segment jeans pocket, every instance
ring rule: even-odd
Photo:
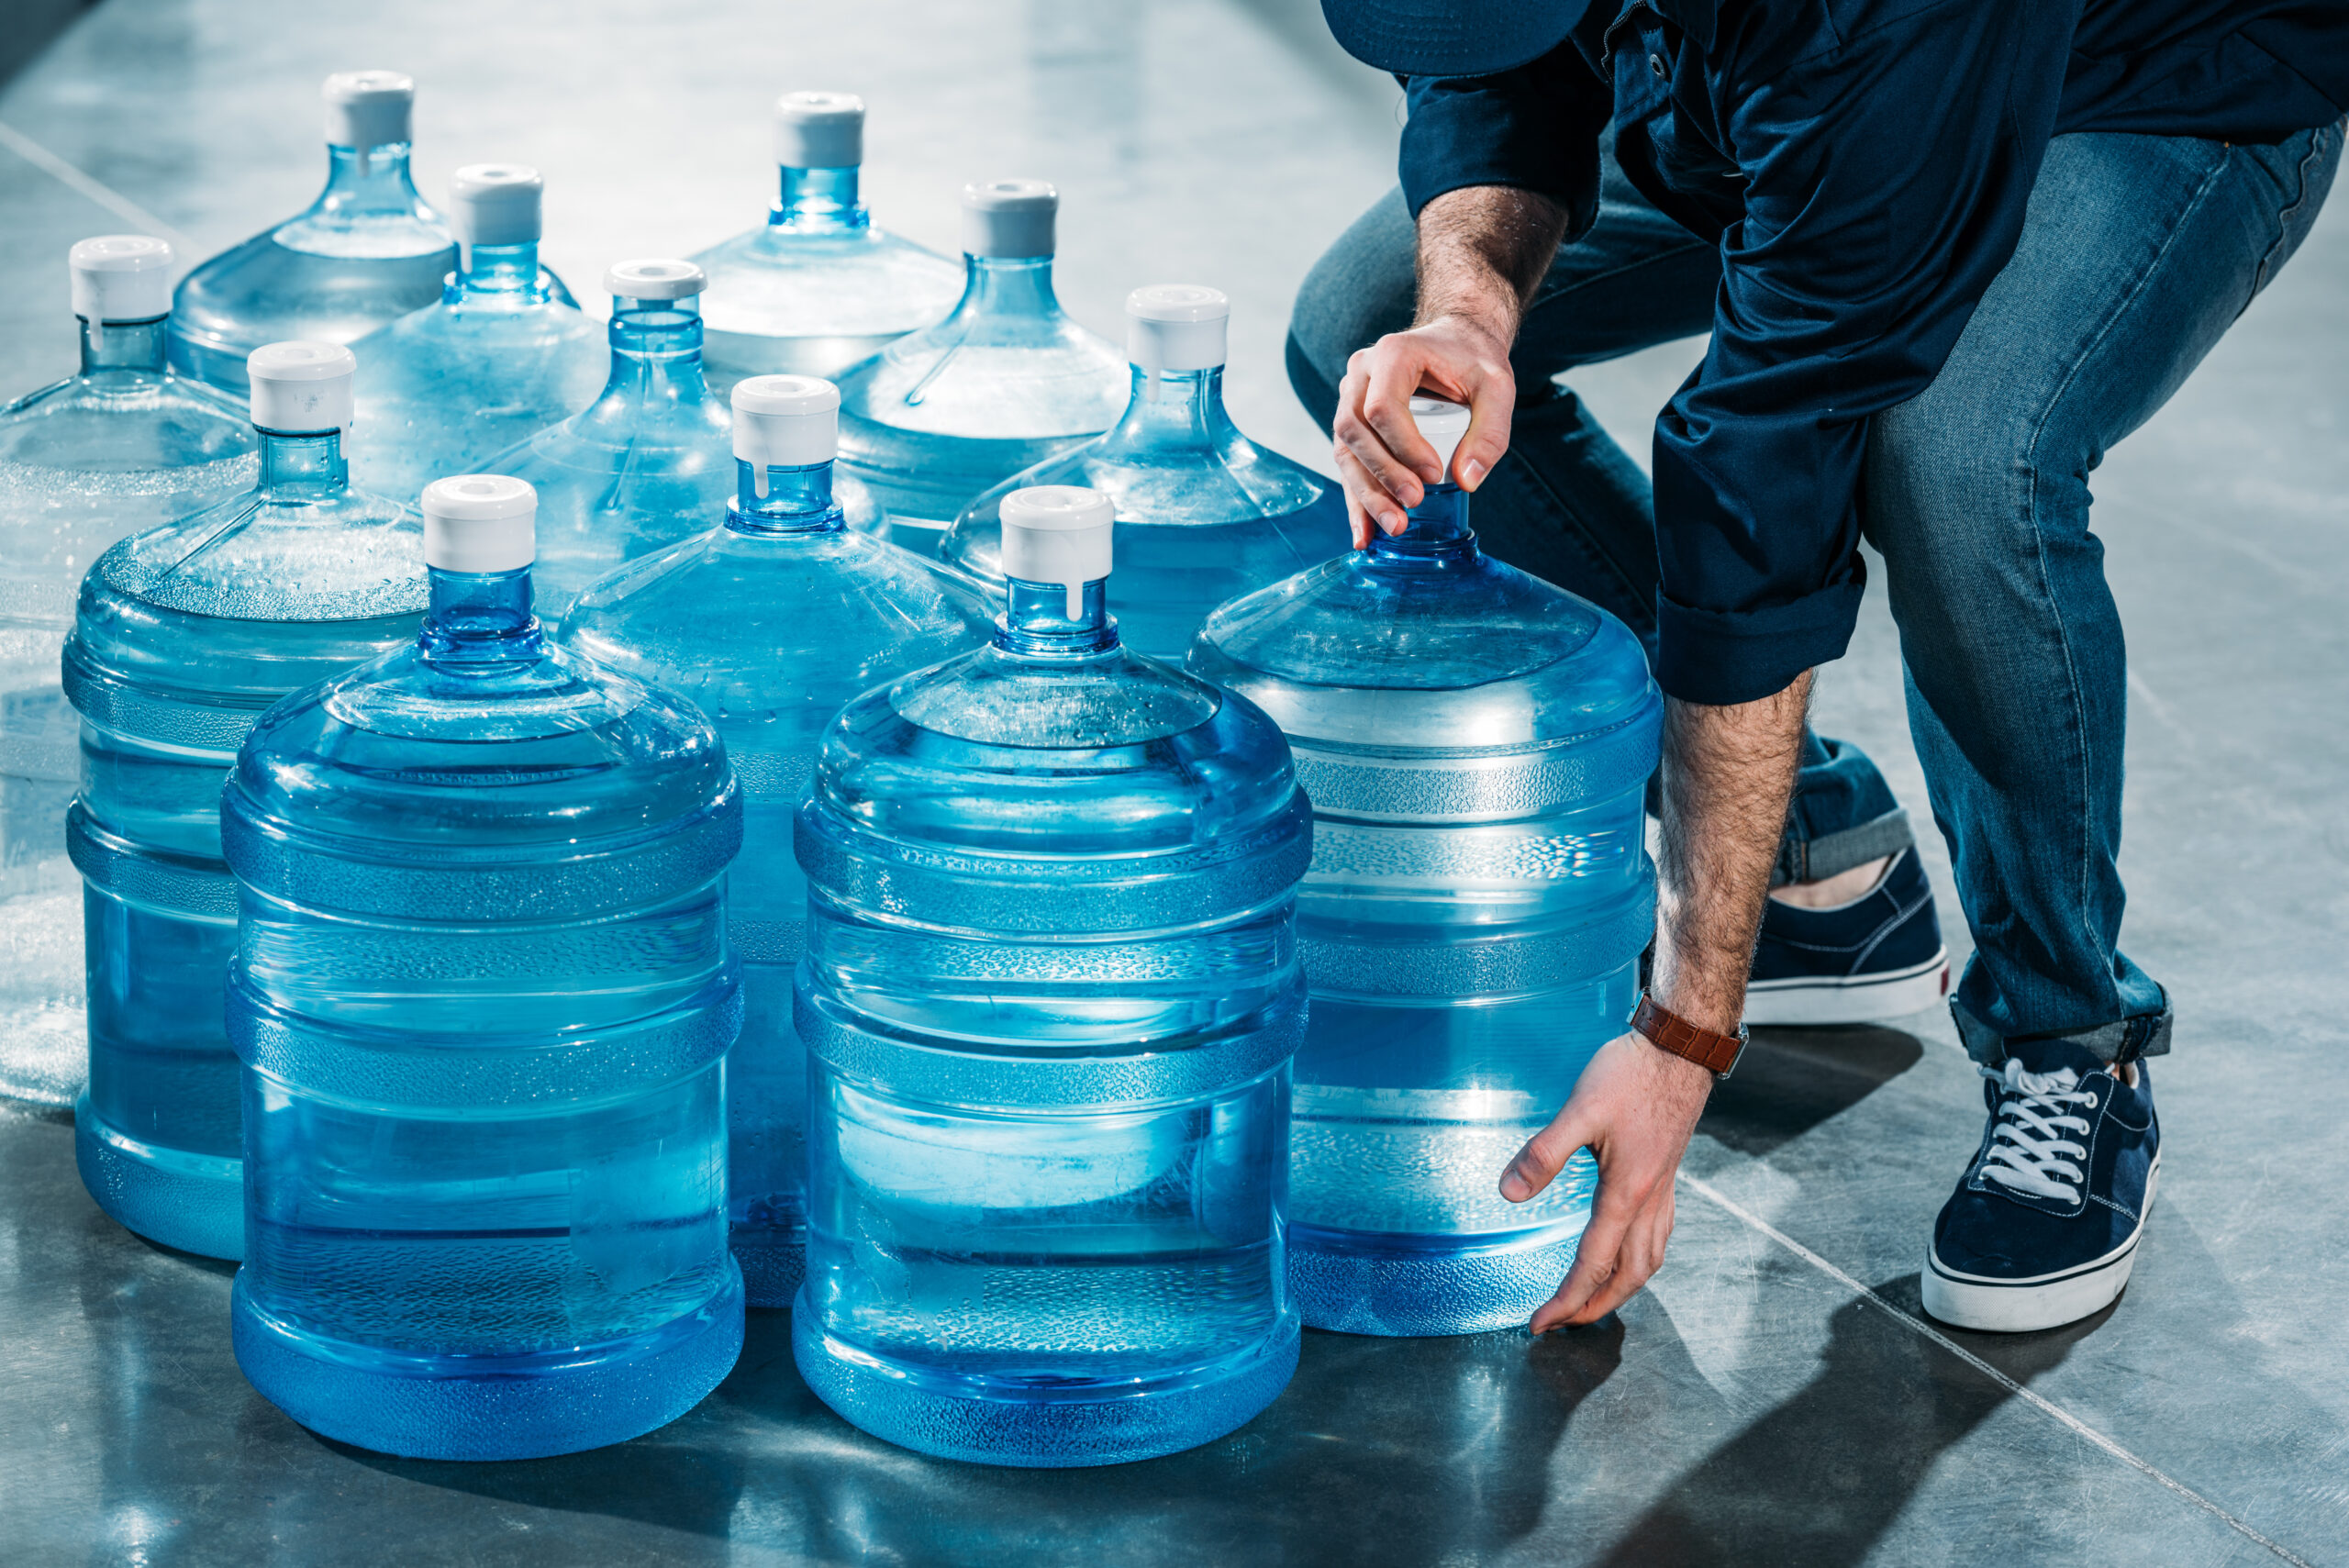
[[[2349,128],[2349,117],[2303,133],[2307,139],[2306,150],[2296,160],[2297,183],[2290,203],[2279,211],[2276,239],[2261,260],[2251,294],[2255,297],[2295,253],[2314,223],[2332,185],[2338,163],[2345,127]]]

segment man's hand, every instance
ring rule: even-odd
[[[1341,385],[1333,428],[1335,462],[1345,492],[1353,547],[1367,548],[1373,526],[1395,535],[1406,527],[1405,511],[1422,499],[1425,486],[1445,479],[1433,448],[1419,435],[1407,406],[1422,390],[1468,406],[1472,424],[1453,456],[1453,478],[1472,492],[1507,450],[1516,388],[1508,356],[1526,302],[1546,272],[1565,229],[1564,212],[1543,197],[1513,187],[1480,186],[1449,191],[1428,203],[1418,221],[1418,306],[1416,325],[1353,355]]]
[[[1419,435],[1408,409],[1409,399],[1423,391],[1463,405],[1471,410],[1471,425],[1453,456],[1453,473],[1463,488],[1473,491],[1507,450],[1516,391],[1507,337],[1497,335],[1490,323],[1448,317],[1391,335],[1351,356],[1333,425],[1335,462],[1346,497],[1353,546],[1367,549],[1374,526],[1393,536],[1406,528],[1405,511],[1422,500],[1427,486],[1446,478],[1434,448]]]
[[[1599,1165],[1598,1195],[1575,1262],[1563,1284],[1531,1318],[1532,1332],[1589,1324],[1612,1312],[1645,1284],[1662,1263],[1675,1216],[1674,1175],[1709,1095],[1713,1076],[1702,1068],[1657,1049],[1637,1033],[1626,1033],[1601,1049],[1585,1069],[1566,1106],[1518,1153],[1501,1180],[1500,1193],[1511,1202],[1524,1202],[1543,1189],[1577,1149],[1590,1147]]]
[[[1784,691],[1749,703],[1714,707],[1667,699],[1663,750],[1663,851],[1659,870],[1658,930],[1650,989],[1662,1006],[1702,1029],[1735,1033],[1768,886],[1798,762],[1812,677],[1807,673]],[[1594,1322],[1634,1295],[1662,1263],[1674,1217],[1674,1176],[1709,1091],[1711,1074],[1630,1032],[1609,1043],[1586,1065],[1564,1110],[1521,1151],[1500,1181],[1502,1196],[1521,1203],[1546,1185],[1577,1148],[1590,1147],[1599,1164],[1594,1211],[1569,1276],[1531,1321],[1533,1331]]]

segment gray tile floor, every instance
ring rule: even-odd
[[[1242,1433],[1191,1454],[1110,1472],[1034,1475],[928,1462],[867,1440],[821,1409],[793,1373],[782,1318],[759,1318],[736,1375],[685,1420],[634,1444],[565,1460],[478,1467],[387,1461],[312,1438],[249,1391],[226,1348],[227,1268],[148,1248],[103,1221],[79,1191],[65,1125],[0,1110],[0,1317],[12,1353],[0,1386],[0,1560],[30,1564],[1130,1563],[2349,1563],[2349,1370],[2337,1327],[2349,1314],[2349,1147],[2339,1048],[2349,763],[2349,629],[2337,609],[2349,544],[2349,454],[2340,439],[2349,222],[2338,210],[2171,406],[2097,475],[2099,525],[2132,641],[2128,946],[2177,996],[2177,1052],[2156,1069],[2170,1144],[2163,1195],[2130,1293],[2110,1312],[2065,1332],[2005,1340],[1932,1329],[1918,1317],[1916,1273],[1928,1224],[1978,1132],[1975,1080],[1940,1017],[1884,1029],[1773,1034],[1718,1096],[1690,1158],[1669,1268],[1611,1327],[1570,1336],[1388,1342],[1311,1334],[1292,1391]],[[333,0],[106,0],[0,95],[0,260],[23,282],[0,295],[0,375],[10,391],[61,373],[71,353],[61,254],[73,238],[127,228],[173,231],[192,260],[300,206],[317,178],[316,80],[328,70],[388,64],[421,79],[419,164],[429,193],[473,158],[529,159],[549,175],[550,261],[586,295],[609,259],[696,248],[755,221],[768,195],[763,107],[785,85],[841,85],[872,102],[870,192],[884,224],[951,250],[955,187],[967,177],[1041,172],[1065,192],[1063,296],[1101,329],[1136,282],[1197,279],[1235,298],[1232,400],[1244,428],[1309,462],[1320,444],[1281,379],[1278,347],[1289,292],[1323,243],[1389,181],[1397,108],[1392,85],[1334,54],[1308,0],[872,0],[852,6],[711,2],[669,18],[611,0],[363,6]],[[1903,728],[1893,629],[1873,598],[1853,653],[1825,678],[1822,727],[1865,744],[1914,807],[1924,792]],[[1696,354],[1683,344],[1598,369],[1576,384],[1638,454],[1643,424]]]

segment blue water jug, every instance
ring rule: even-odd
[[[810,1058],[808,1275],[794,1314],[795,1357],[810,1388],[856,1426],[923,1452],[1004,1464],[1062,1467],[1142,1459],[1215,1439],[1250,1419],[1286,1385],[1298,1353],[1281,1250],[1290,1057],[1303,1031],[1305,997],[1293,940],[1293,891],[1310,854],[1310,815],[1278,731],[1252,705],[1123,648],[1106,607],[1113,506],[1096,492],[1050,486],[1016,493],[1002,504],[1008,606],[990,646],[858,697],[829,729],[796,843],[810,890],[797,1024]]]
[[[89,569],[62,656],[63,691],[81,718],[81,786],[68,817],[67,849],[84,881],[89,1053],[87,1089],[75,1107],[77,1159],[83,1182],[101,1208],[132,1230],[174,1248],[229,1259],[241,1255],[241,1154],[237,1062],[223,1030],[223,986],[235,940],[235,889],[221,856],[218,806],[223,780],[249,726],[284,694],[409,641],[427,597],[415,512],[350,487],[342,451],[355,361],[348,348],[300,342],[263,346],[249,359],[250,402],[261,445],[258,484],[240,496],[117,542]]]
[[[865,110],[859,96],[833,92],[795,92],[774,105],[774,139],[782,190],[764,224],[694,257],[711,279],[705,309],[711,381],[723,389],[746,375],[783,373],[830,377],[907,333],[939,322],[952,307],[962,288],[962,271],[952,261],[874,226],[858,192]]]
[[[382,1452],[438,1459],[509,1459],[576,1451],[642,1434],[692,1407],[729,1371],[742,1341],[741,1281],[725,1249],[725,1055],[740,1020],[740,985],[726,957],[721,878],[740,840],[740,802],[718,737],[692,706],[569,653],[543,634],[530,609],[531,491],[518,480],[474,474],[437,481],[422,495],[431,605],[416,642],[282,700],[249,733],[221,802],[223,845],[238,883],[238,951],[229,983],[228,1029],[244,1067],[247,1254],[232,1296],[238,1363],[262,1396],[314,1431]]]
[[[803,952],[806,888],[792,851],[792,828],[827,724],[845,702],[880,682],[970,649],[985,639],[986,620],[960,582],[910,553],[848,529],[831,488],[839,395],[830,384],[812,378],[765,375],[738,382],[732,395],[738,491],[719,527],[641,560],[591,587],[563,619],[562,639],[595,661],[691,699],[712,719],[726,743],[744,795],[744,848],[729,878],[729,943],[743,974],[744,1026],[729,1061],[729,1230],[751,1307],[787,1308],[802,1279],[806,1211],[806,1061],[791,1019],[793,976]]]
[[[166,369],[163,339],[170,298],[171,247],[147,236],[107,236],[77,242],[69,254],[73,309],[81,321],[81,363],[76,374],[0,406],[0,1094],[53,1107],[72,1105],[85,1081],[87,1051],[79,884],[64,850],[63,817],[80,770],[76,722],[59,683],[59,655],[72,620],[75,588],[93,560],[125,534],[189,513],[251,485],[255,440],[242,410],[211,389]]]
[[[607,271],[603,284],[615,297],[607,329],[610,364],[603,391],[589,406],[485,460],[483,469],[531,484],[538,499],[534,604],[551,624],[586,584],[624,562],[702,530],[734,490],[734,467],[727,407],[708,388],[702,367],[703,327],[696,298],[707,283],[699,267],[679,260],[619,261]]]
[[[309,209],[207,261],[189,273],[177,289],[169,333],[169,356],[173,366],[238,396],[245,392],[248,354],[264,345],[295,339],[346,344],[438,298],[457,254],[450,229],[418,195],[408,170],[414,81],[397,72],[364,71],[329,75],[324,83],[328,182]]]
[[[584,586],[623,563],[705,531],[736,493],[737,466],[727,405],[704,378],[700,296],[707,281],[697,264],[671,259],[616,262],[603,281],[615,298],[609,327],[610,371],[603,393],[584,411],[546,428],[484,462],[484,470],[529,482],[538,495],[538,560],[533,571],[534,603],[549,623],[559,617]],[[834,485],[833,501],[852,522],[877,517],[875,504],[863,487],[843,479]]]
[[[1060,457],[1034,465],[974,499],[960,515],[940,550],[949,564],[983,580],[1001,582],[999,503],[1014,488],[1074,484],[1108,494],[1115,505],[1120,636],[1128,645],[1152,656],[1180,661],[1208,611],[1229,599],[1278,580],[1343,550],[1347,523],[1342,493],[1334,483],[1248,440],[1231,422],[1221,397],[1230,303],[1217,289],[1178,284],[1137,288],[1126,301],[1132,393],[1124,413],[1111,430]]]
[[[1466,494],[1432,484],[1402,533],[1222,606],[1200,631],[1190,669],[1259,703],[1286,731],[1316,813],[1314,860],[1300,898],[1299,925],[1313,995],[1311,1032],[1297,1061],[1289,1239],[1292,1284],[1308,1325],[1355,1332],[1408,1335],[1465,1332],[1523,1323],[1571,1265],[1595,1190],[1595,1164],[1583,1151],[1535,1200],[1512,1206],[1497,1192],[1507,1162],[1564,1103],[1588,1057],[1624,1029],[1653,923],[1653,878],[1643,843],[1642,790],[1657,759],[1661,703],[1639,644],[1624,625],[1584,600],[1482,555],[1469,528]],[[1468,419],[1458,406],[1416,397],[1412,413],[1446,465]]]
[[[1006,180],[970,184],[962,197],[966,286],[952,315],[939,325],[907,335],[841,374],[841,467],[870,487],[885,513],[890,539],[922,554],[936,554],[941,536],[971,500],[1009,476],[1108,428],[1127,403],[1124,357],[1110,343],[1069,319],[1057,302],[1051,282],[1058,195],[1045,181]]]
[[[450,189],[451,221],[464,247],[438,302],[416,309],[359,340],[358,417],[368,434],[354,473],[359,483],[383,494],[412,498],[433,476],[469,471],[523,439],[586,407],[604,387],[609,367],[605,329],[578,310],[560,281],[538,263],[543,181],[535,170],[518,164],[475,164],[456,171]]]

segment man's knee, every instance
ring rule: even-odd
[[[1923,570],[1978,571],[1986,557],[2032,546],[2052,506],[2061,511],[2066,486],[2086,493],[2075,464],[2059,462],[2048,473],[2043,448],[2044,428],[2025,408],[1990,389],[1929,388],[1920,397],[1875,417],[1867,445],[1864,506],[1868,535],[1888,559],[1906,554]]]
[[[1408,327],[1415,309],[1415,228],[1399,190],[1389,192],[1344,231],[1309,271],[1297,295],[1289,328],[1288,357],[1292,384],[1307,407],[1326,424],[1350,355],[1383,336]]]

